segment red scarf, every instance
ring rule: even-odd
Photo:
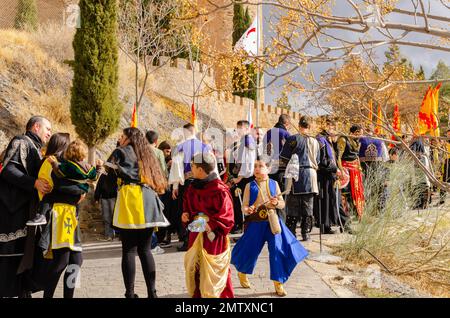
[[[360,169],[359,162],[356,160],[351,162],[347,161],[342,161],[342,166],[348,170],[350,178],[351,190],[351,194],[358,214],[358,218],[361,219],[363,213],[365,200],[364,195],[364,190],[362,178],[362,174]]]

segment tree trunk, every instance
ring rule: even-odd
[[[89,147],[88,154],[88,163],[92,165],[95,165],[96,155],[96,148],[94,147]]]

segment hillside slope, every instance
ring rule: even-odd
[[[70,36],[57,31],[32,34],[10,30],[0,30],[0,153],[4,148],[11,137],[22,132],[26,122],[30,116],[38,114],[44,115],[52,121],[55,132],[60,131],[70,132],[75,137],[75,131],[70,118],[70,90],[73,73],[70,67],[63,63],[64,59],[72,59]],[[149,91],[145,97],[139,115],[139,124],[142,129],[153,129],[159,131],[161,135],[161,141],[170,138],[172,132],[175,128],[180,127],[190,119],[189,108],[160,94]],[[133,78],[130,72],[131,66],[125,60],[121,59],[120,66],[120,81],[119,94],[125,110],[122,116],[120,129],[129,125],[133,101]],[[99,148],[99,155],[104,158],[113,148],[121,129],[107,140]],[[221,127],[219,123],[213,121],[214,127]],[[206,115],[200,113],[198,117],[202,118]]]

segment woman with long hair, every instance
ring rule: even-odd
[[[120,145],[111,156],[109,166],[116,170],[119,188],[113,219],[113,226],[119,229],[122,243],[122,271],[126,290],[125,297],[130,298],[139,297],[134,293],[135,271],[135,256],[138,254],[142,267],[146,283],[149,298],[156,298],[155,279],[156,275],[155,264],[151,251],[151,240],[154,227],[164,227],[169,225],[163,213],[163,205],[158,196],[164,193],[167,187],[167,181],[149,144],[142,132],[136,128],[125,128],[119,141]]]

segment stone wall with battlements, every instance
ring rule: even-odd
[[[164,64],[165,65],[155,70],[149,80],[149,88],[155,93],[170,99],[178,103],[184,104],[187,109],[190,109],[192,102],[192,93],[194,89],[200,87],[200,91],[204,92],[204,96],[200,97],[197,107],[198,111],[210,116],[215,120],[227,128],[235,127],[236,122],[242,119],[246,119],[249,107],[252,111],[252,118],[255,123],[257,109],[259,109],[259,126],[265,128],[272,127],[277,121],[280,114],[289,114],[294,121],[298,120],[300,116],[299,113],[276,107],[262,103],[258,105],[251,99],[235,96],[228,92],[220,91],[215,89],[214,71],[210,67],[197,63],[192,67],[188,61],[184,59],[176,59]],[[193,81],[197,84],[193,87]]]

